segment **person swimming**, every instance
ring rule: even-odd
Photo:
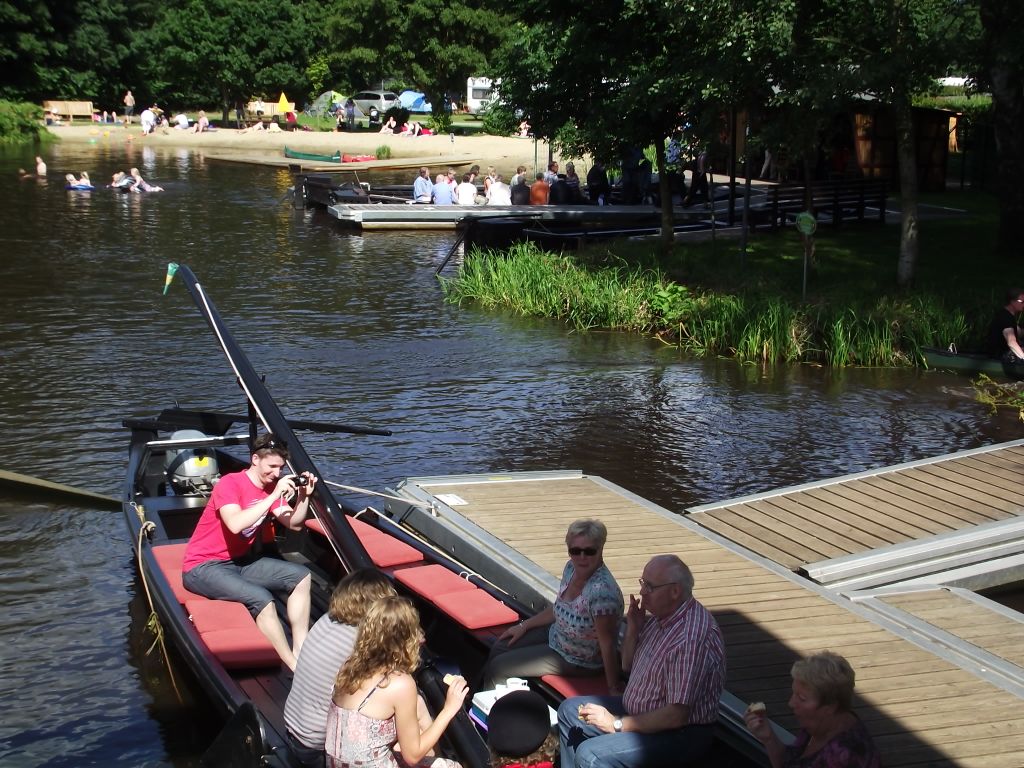
[[[150,184],[143,179],[138,169],[134,167],[130,169],[130,177],[132,184],[129,191],[136,192],[157,192],[164,191],[162,187]]]

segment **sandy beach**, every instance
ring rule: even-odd
[[[246,132],[224,128],[199,134],[170,128],[159,129],[145,137],[137,124],[130,126],[82,123],[49,127],[50,132],[64,142],[92,143],[107,142],[131,142],[142,145],[189,148],[214,154],[248,156],[255,162],[261,157],[281,162],[285,146],[304,152],[330,154],[337,152],[354,155],[372,155],[379,146],[385,144],[391,147],[392,159],[422,159],[423,163],[434,168],[448,165],[449,157],[460,167],[475,163],[485,169],[492,164],[507,180],[521,164],[533,173],[535,160],[541,168],[547,166],[548,143],[530,138],[483,136],[452,136],[447,135],[411,137],[373,133],[320,132],[306,131],[282,132]],[[576,163],[581,173],[586,166]]]

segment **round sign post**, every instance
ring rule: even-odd
[[[806,295],[808,266],[813,250],[813,236],[817,227],[817,221],[815,215],[809,211],[803,211],[795,217],[796,227],[803,237],[804,245],[802,299],[806,301]]]

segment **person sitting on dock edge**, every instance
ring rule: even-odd
[[[417,203],[430,203],[432,196],[433,186],[430,180],[430,172],[428,167],[420,167],[418,175],[413,185],[413,200]]]
[[[630,673],[623,696],[567,698],[558,709],[558,719],[562,768],[667,768],[698,760],[710,750],[726,673],[726,659],[722,633],[712,614],[693,597],[693,577],[689,568],[674,554],[655,555],[645,566],[640,583],[640,602],[631,594],[627,614],[627,629],[621,652],[623,668]]]
[[[1009,363],[1024,363],[1024,350],[1021,345],[1020,330],[1018,326],[1018,318],[1024,306],[1024,290],[1012,288],[1006,292],[1006,304],[996,311],[989,326],[986,343],[986,351],[991,357],[1000,358]]]
[[[250,466],[244,470],[223,476],[216,485],[186,548],[182,566],[184,587],[190,591],[212,599],[244,603],[254,617],[258,627],[271,643],[289,669],[295,670],[297,656],[309,630],[311,574],[305,567],[282,559],[254,554],[253,548],[257,541],[273,535],[271,521],[275,518],[291,530],[302,530],[316,481],[310,472],[302,475],[280,475],[288,459],[287,448],[270,434],[257,438],[252,448]],[[292,640],[290,645],[280,622],[272,590],[287,595],[286,609],[291,626]]]

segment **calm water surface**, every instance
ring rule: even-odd
[[[47,148],[48,182],[18,181],[14,170],[31,166],[31,150],[0,153],[4,278],[0,283],[0,418],[6,446],[0,467],[116,495],[127,455],[123,417],[149,414],[172,404],[239,411],[243,404],[208,331],[180,283],[161,297],[166,262],[174,259],[192,266],[288,415],[392,428],[394,437],[315,436],[306,445],[329,479],[376,488],[421,474],[572,468],[598,474],[672,509],[1022,436],[1012,415],[994,417],[972,401],[966,380],[942,374],[877,370],[829,371],[804,365],[765,370],[724,361],[690,362],[650,340],[613,334],[577,334],[560,325],[445,305],[433,273],[453,242],[447,233],[348,235],[322,213],[295,211],[280,201],[291,181],[283,171],[218,162],[184,150],[160,150],[98,138],[97,144]],[[3,495],[0,499],[0,651],[4,692],[0,706],[0,766],[193,765],[203,748],[205,708],[184,677],[180,704],[160,663],[145,655],[144,610],[120,514]],[[96,182],[135,165],[163,194],[66,193],[62,175],[87,169]]]

